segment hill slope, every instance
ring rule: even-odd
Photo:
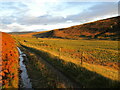
[[[33,36],[35,36],[41,38],[60,38],[75,39],[105,39],[116,40],[120,39],[119,37],[120,33],[119,29],[120,17],[120,16],[118,16],[116,17],[110,18],[102,20],[97,21],[84,24],[80,25],[78,25],[66,28],[59,29],[53,30],[47,32],[34,34]]]

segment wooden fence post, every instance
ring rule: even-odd
[[[83,63],[84,52],[82,52],[81,61],[81,66]]]

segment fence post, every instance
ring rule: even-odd
[[[59,59],[61,55],[61,46],[59,49]]]
[[[81,59],[81,65],[83,65],[83,62],[84,52],[82,52]]]

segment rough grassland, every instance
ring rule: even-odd
[[[51,54],[58,57],[66,62],[70,62],[75,64],[88,70],[96,73],[114,81],[119,81],[118,74],[119,74],[118,70],[119,68],[118,66],[119,62],[118,57],[119,59],[118,50],[119,50],[118,45],[118,41],[114,41],[96,40],[76,40],[58,39],[47,39],[40,38],[38,39],[30,37],[29,38],[25,37],[17,37],[19,36],[15,37],[20,43],[30,48],[33,48],[39,51],[43,51]],[[51,60],[51,62],[55,62],[53,61]],[[56,62],[59,63],[60,65],[60,62]],[[72,70],[71,67],[70,69]]]

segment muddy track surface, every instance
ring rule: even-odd
[[[81,88],[83,87],[79,85],[74,81],[65,75],[63,74],[65,73],[63,73],[52,65],[52,64],[43,59],[37,54],[36,54],[37,53],[32,51],[28,48],[23,47],[26,49],[26,50],[32,53],[34,53],[40,61],[41,62],[46,65],[53,74],[58,78],[60,78],[58,79],[62,81],[60,82],[64,82],[64,83],[67,87],[68,88]]]

